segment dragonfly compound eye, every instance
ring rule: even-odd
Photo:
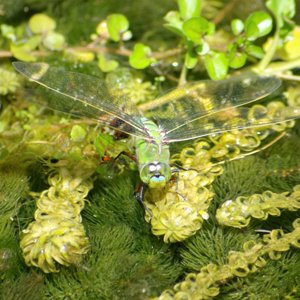
[[[140,170],[140,174],[142,181],[149,185],[150,188],[157,188],[164,187],[169,180],[171,176],[171,173],[170,168],[167,164],[158,162],[156,163],[151,163],[146,165]]]

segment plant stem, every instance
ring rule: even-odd
[[[129,56],[131,53],[131,51],[127,49],[123,48],[122,49],[116,48],[109,48],[105,47],[93,46],[88,46],[79,47],[71,48],[67,48],[64,50],[75,51],[89,51],[95,53],[107,53],[116,54],[122,56]],[[183,49],[179,48],[169,50],[160,52],[154,52],[152,53],[152,57],[158,59],[162,59],[171,57],[176,56],[182,53]],[[1,50],[0,53],[0,58],[6,58],[13,57],[13,53],[11,51]],[[44,56],[51,55],[51,51],[32,51],[31,53],[35,56]]]
[[[282,72],[292,70],[290,69],[296,68],[300,66],[300,58],[298,58],[296,59],[291,61],[283,62],[278,62],[272,63],[267,67],[269,68],[265,69],[264,73],[267,73],[274,74]]]
[[[290,75],[280,74],[279,77],[286,80],[296,81],[300,81],[300,76]]]
[[[226,15],[232,11],[237,2],[237,0],[231,0],[231,1],[227,3],[224,7],[217,15],[213,20],[214,25],[215,24],[218,24],[224,19]]]
[[[186,83],[187,69],[185,62],[184,62],[182,67],[180,76],[178,86],[181,86],[185,84]]]
[[[277,49],[277,46],[279,42],[280,37],[279,36],[279,28],[277,28],[275,33],[274,38],[271,45],[266,53],[266,54],[260,62],[258,66],[258,68],[259,72],[263,72],[271,61]]]

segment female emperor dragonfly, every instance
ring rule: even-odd
[[[90,118],[124,133],[133,136],[134,140],[139,171],[141,180],[151,188],[157,188],[164,187],[171,177],[171,168],[169,164],[170,154],[169,143],[193,139],[227,131],[277,123],[296,117],[294,113],[283,112],[271,118],[262,118],[258,119],[249,117],[249,108],[241,106],[258,100],[270,94],[280,86],[281,82],[277,77],[262,77],[258,76],[242,77],[219,81],[202,81],[191,83],[175,89],[158,99],[151,102],[150,118],[145,117],[126,95],[114,95],[104,82],[94,77],[78,73],[67,72],[62,69],[52,67],[45,63],[33,63],[13,62],[15,69],[28,78],[55,93],[49,100],[49,107],[78,116]],[[237,117],[243,122],[232,122],[232,119]]]

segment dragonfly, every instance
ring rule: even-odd
[[[298,117],[293,113],[282,113],[269,118],[258,118],[249,117],[250,107],[244,106],[270,95],[281,86],[281,80],[276,77],[260,76],[255,75],[239,77],[217,81],[205,80],[186,84],[173,90],[157,99],[151,102],[151,109],[145,114],[131,101],[128,95],[115,94],[114,89],[98,78],[84,74],[66,71],[62,68],[53,67],[46,63],[35,63],[13,62],[14,68],[30,80],[48,89],[51,97],[47,100],[49,107],[79,117],[83,117],[94,120],[133,137],[137,162],[141,181],[151,188],[163,188],[172,177],[170,162],[170,143],[191,140],[214,134],[218,134],[236,129],[242,129],[282,122]],[[235,118],[239,118],[240,122],[231,122]]]

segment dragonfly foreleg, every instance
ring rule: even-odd
[[[185,170],[185,171],[187,170],[182,168],[178,167],[180,168],[172,168],[171,172],[172,172],[171,182],[172,181],[176,181],[176,187],[175,189],[177,194],[181,197],[186,201],[187,200],[185,196],[184,196],[180,193],[178,192],[179,186],[178,188],[179,176],[180,169]],[[175,175],[176,173],[176,177]]]
[[[115,161],[121,157],[123,155],[128,157],[134,161],[135,162],[137,162],[137,158],[129,152],[128,151],[124,151],[124,150],[120,152],[114,159],[114,161]]]
[[[142,182],[141,182],[136,189],[134,196],[136,200],[140,205],[149,215],[150,220],[151,220],[153,215],[150,209],[145,205],[144,198],[147,187],[147,185]]]

